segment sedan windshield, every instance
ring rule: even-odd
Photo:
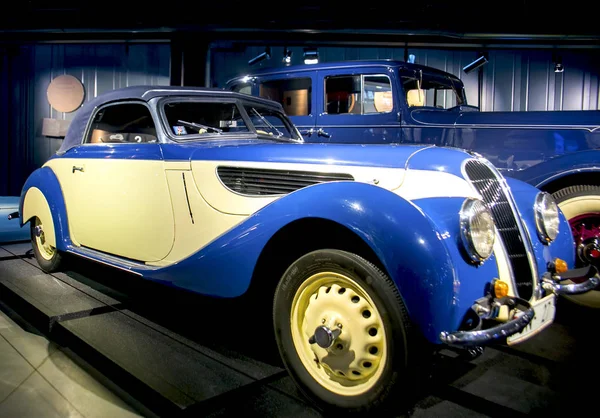
[[[288,138],[297,139],[297,138],[289,123],[282,117],[281,113],[264,107],[252,105],[244,105],[245,109],[255,129],[258,134],[281,138]]]

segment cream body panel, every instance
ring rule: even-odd
[[[498,230],[495,234],[494,251],[498,272],[498,276],[497,278],[508,284],[508,296],[516,296],[514,281],[511,274],[511,269],[509,264],[509,260],[503,245]],[[507,306],[502,306],[499,311],[498,320],[503,321],[508,321],[509,317],[509,311]]]
[[[49,161],[46,165],[52,169],[57,176],[63,191],[71,236],[73,241],[79,245],[119,256],[141,261],[156,261],[165,258],[170,252],[174,242],[174,226],[173,213],[164,168],[163,161],[102,159],[74,159],[58,158]],[[83,171],[73,171],[74,166],[83,168]]]
[[[401,188],[396,191],[397,194],[410,201],[423,198],[440,197],[468,197],[481,199],[481,197],[465,179],[446,172],[410,169],[406,171]]]
[[[207,204],[196,188],[191,171],[168,170],[166,175],[171,195],[175,222],[175,240],[172,250],[165,259],[157,262],[149,262],[148,265],[165,266],[177,262],[193,254],[230,229],[245,220],[248,216],[240,216],[225,214],[216,210]],[[185,188],[184,185],[183,176],[185,176]]]
[[[37,187],[30,187],[26,193],[23,205],[22,223],[24,223],[31,220],[34,217],[38,217],[41,221],[44,231],[44,236],[47,243],[56,249],[56,238],[52,214],[47,201],[42,192]]]
[[[248,216],[270,203],[278,199],[284,195],[270,196],[246,196],[231,191],[221,182],[217,174],[217,167],[221,166],[234,167],[251,167],[265,169],[299,171],[309,171],[319,173],[344,173],[351,174],[356,181],[372,184],[391,190],[398,188],[403,180],[404,169],[380,168],[349,166],[313,164],[274,163],[231,161],[192,161],[192,171],[199,191],[209,205],[224,213]]]

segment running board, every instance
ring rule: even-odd
[[[151,266],[101,252],[83,247],[68,246],[67,248],[67,252],[90,260],[123,270],[143,277],[144,272],[156,271],[162,267]]]

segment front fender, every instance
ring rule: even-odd
[[[569,268],[574,268],[576,259],[575,250],[575,244],[570,227],[563,213],[559,209],[559,234],[553,242],[549,244],[543,244],[538,237],[535,216],[534,207],[535,199],[540,190],[524,182],[511,178],[506,178],[507,185],[510,187],[519,215],[529,235],[538,267],[538,277],[543,274],[548,263],[552,261],[557,257],[566,261]]]
[[[600,173],[600,150],[587,150],[567,154],[555,157],[526,169],[517,171],[511,170],[501,170],[506,177],[511,177],[521,180],[538,188],[542,188],[550,183],[572,174],[588,172],[591,173]]]
[[[174,265],[146,274],[148,278],[197,292],[222,297],[237,297],[248,289],[258,258],[268,242],[279,230],[292,222],[306,218],[318,218],[336,222],[352,231],[370,246],[398,287],[412,318],[430,341],[437,342],[440,330],[455,329],[464,314],[458,311],[455,301],[455,266],[446,246],[428,216],[412,203],[387,190],[368,184],[353,182],[331,182],[308,187],[285,196],[255,213],[242,223],[188,258]]]
[[[52,170],[47,167],[43,167],[34,171],[27,179],[22,189],[19,205],[19,213],[23,214],[20,220],[22,226],[29,221],[32,217],[41,214],[47,218],[49,214],[45,214],[45,205],[47,205],[54,230],[54,236],[56,241],[55,246],[59,251],[65,251],[70,244],[69,232],[67,218],[67,214],[62,191],[58,179]],[[35,207],[29,208],[30,203]]]

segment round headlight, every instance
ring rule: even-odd
[[[559,230],[559,209],[553,197],[548,192],[540,192],[536,197],[534,206],[536,225],[540,240],[544,243],[549,243],[557,237]]]
[[[475,199],[466,199],[462,206],[460,213],[460,229],[462,242],[469,257],[474,261],[480,263],[489,258],[493,251],[495,236],[494,221],[491,213],[483,201]]]

